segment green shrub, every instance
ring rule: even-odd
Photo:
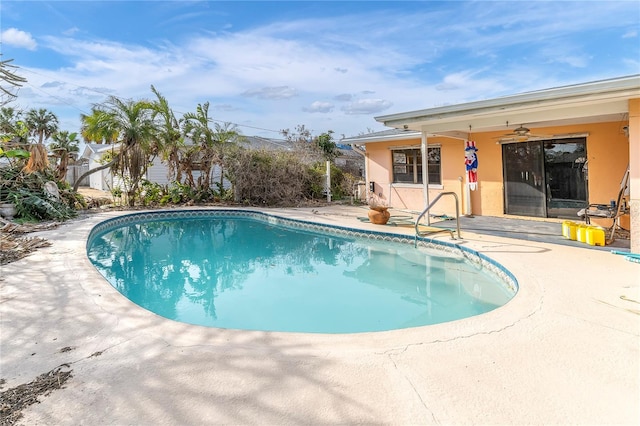
[[[143,180],[140,185],[139,190],[138,197],[142,205],[147,206],[156,205],[160,204],[162,199],[167,191],[165,187],[157,183],[146,180]]]
[[[15,191],[14,200],[17,212],[17,217],[28,220],[65,220],[76,216],[76,211],[68,205],[49,196],[43,191],[35,191],[27,189],[19,189]]]
[[[76,206],[85,204],[83,197],[71,190],[68,184],[57,179],[53,171],[49,169],[42,171],[26,173],[21,164],[13,164],[0,168],[0,201],[14,203],[17,211],[16,218],[29,221],[54,220],[66,220],[76,215]],[[55,198],[47,193],[44,188],[47,182],[55,182],[61,199]]]

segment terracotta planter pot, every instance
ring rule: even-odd
[[[368,213],[368,216],[371,223],[383,225],[387,223],[390,217],[390,214],[387,207],[371,207]]]

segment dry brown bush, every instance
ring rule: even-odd
[[[289,152],[276,152],[261,150],[238,150],[226,157],[225,166],[228,176],[233,185],[234,193],[234,201],[251,205],[292,206],[311,198],[310,188],[317,176],[311,173],[308,166],[301,161],[296,154]]]

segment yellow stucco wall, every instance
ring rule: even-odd
[[[589,201],[593,203],[607,203],[617,195],[622,177],[629,161],[629,141],[621,128],[628,123],[616,122],[558,127],[536,128],[532,133],[552,134],[587,133],[587,154],[589,162]],[[497,132],[472,134],[471,138],[475,140],[478,151],[478,189],[471,192],[472,213],[478,215],[500,216],[504,213],[502,155],[502,147],[496,141],[505,131]],[[366,145],[369,165],[368,181],[376,181],[376,194],[389,203],[393,208],[420,211],[424,208],[422,185],[390,185],[392,164],[390,147],[395,146],[407,147],[420,145],[420,138],[413,140],[370,143]],[[464,213],[464,195],[459,178],[465,178],[464,151],[464,141],[455,139],[431,136],[428,140],[429,145],[441,145],[443,187],[430,187],[429,196],[431,200],[441,191],[452,191],[457,193],[461,201],[461,214]],[[444,198],[433,210],[434,214],[452,214],[456,211],[451,198]]]
[[[587,140],[587,153],[589,161],[589,199],[591,203],[607,203],[611,200],[616,198],[620,188],[620,184],[629,162],[629,140],[622,128],[626,123],[605,123],[591,126]],[[611,226],[611,220],[594,220],[595,223],[605,226]],[[623,217],[620,224],[628,229],[628,217]]]
[[[368,181],[376,182],[375,194],[394,208],[416,211],[421,211],[424,206],[422,185],[400,184],[391,185],[392,177],[392,160],[391,147],[395,146],[419,148],[421,142],[420,138],[395,142],[367,144],[367,150],[369,165],[369,174]],[[464,142],[459,140],[438,137],[428,139],[429,146],[440,146],[442,162],[442,185],[430,185],[429,195],[431,200],[441,192],[455,191],[459,198],[462,190],[458,177],[463,177],[465,172],[464,161]],[[455,206],[452,198],[444,198],[432,212],[436,214],[455,213]],[[456,165],[453,159],[459,159]]]
[[[640,252],[640,98],[629,100],[629,139],[630,175],[630,196],[629,203],[631,211],[630,217],[621,220],[621,225],[631,231],[631,242],[630,251],[636,253]]]

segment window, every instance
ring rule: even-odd
[[[399,149],[392,151],[393,169],[393,183],[401,183],[422,184],[422,170],[421,149]],[[440,147],[428,147],[428,154],[427,158],[428,166],[428,174],[429,184],[441,185],[441,152]]]

